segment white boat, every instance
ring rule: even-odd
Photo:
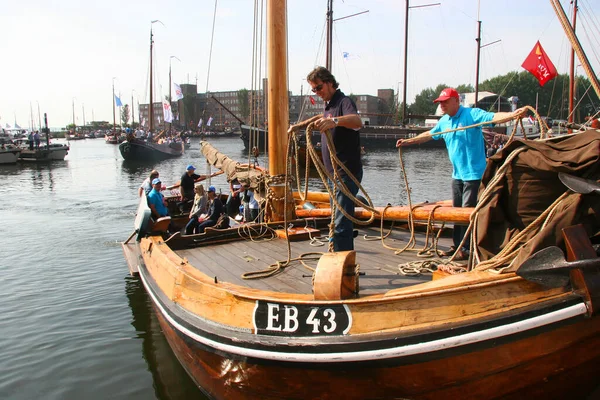
[[[30,150],[29,146],[29,142],[27,138],[20,138],[15,141],[17,147],[20,151],[20,155],[18,156],[18,160],[23,161],[33,161],[37,162],[44,161],[49,161],[64,160],[67,155],[70,148],[68,144],[60,143],[44,143],[39,146],[39,148]]]
[[[12,144],[2,144],[0,148],[0,164],[12,164],[16,163],[18,159],[21,152],[21,149]]]

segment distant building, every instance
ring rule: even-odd
[[[221,131],[227,128],[238,128],[240,120],[247,124],[262,127],[266,127],[268,116],[267,103],[268,83],[264,78],[262,90],[243,90],[202,93],[197,93],[197,84],[181,84],[184,98],[172,103],[172,108],[175,118],[173,124],[178,127],[194,130],[198,129],[198,122],[202,119],[203,129]],[[355,100],[357,107],[365,125],[398,125],[394,116],[396,108],[394,89],[379,89],[377,96],[367,95],[348,95]],[[293,95],[289,92],[289,109],[290,123],[294,123],[319,114],[323,113],[323,102],[317,95]],[[160,129],[164,126],[162,104],[154,102],[154,126]],[[140,120],[148,120],[148,104],[140,104]],[[205,126],[212,116],[210,127]],[[242,93],[247,93],[247,98],[243,97]],[[310,101],[311,96],[315,104]],[[220,102],[222,107],[214,98]]]

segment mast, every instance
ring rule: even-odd
[[[475,89],[475,96],[474,107],[477,108],[478,104],[479,79],[480,65],[481,38],[481,20],[478,20],[478,35],[476,39],[477,44],[476,61],[476,66]]]
[[[117,132],[116,131],[116,126],[115,107],[115,99],[114,84],[114,80],[115,78],[113,76],[112,83],[112,91],[113,99],[112,97],[113,111],[113,133]]]
[[[172,102],[171,99],[172,94],[171,91],[172,84],[171,77],[171,57],[169,60],[169,97],[168,95],[169,106],[171,107]],[[171,135],[171,131],[172,123],[171,121],[169,124],[169,136]]]
[[[135,108],[133,93],[132,91],[132,100],[131,104],[132,104],[131,108],[132,118],[132,128],[133,128],[135,120],[134,110]]]
[[[73,122],[73,132],[76,136],[76,124],[75,119],[74,102],[74,97],[72,100],[72,106]]]
[[[153,38],[152,27],[151,25],[150,40],[150,65],[149,72],[150,80],[149,78],[150,84],[149,93],[150,93],[149,116],[149,126],[148,130],[150,133],[153,129],[154,112],[153,111],[153,55],[152,57],[153,50]]]
[[[83,132],[83,128],[84,130],[86,125],[85,118],[85,112],[84,105],[82,102],[82,108],[83,120],[82,130]]]
[[[37,102],[38,110],[38,120],[39,124],[38,125],[40,130],[42,129],[41,118],[40,110],[39,101]]]
[[[568,122],[573,124],[574,120],[574,108],[575,86],[575,51],[573,47],[571,48],[570,67],[569,92]],[[576,30],[576,19],[578,6],[577,5],[577,0],[574,0],[573,4],[572,27],[574,33]],[[569,133],[573,133],[571,129],[569,129]]]
[[[48,126],[47,113],[44,113],[44,120],[45,126],[44,131],[45,129],[45,134],[47,147],[48,151],[49,149],[49,130]]]
[[[551,0],[552,5],[567,36],[570,41],[589,80],[597,95],[600,97],[600,83],[590,64],[588,59],[580,44],[578,39],[565,14],[561,4],[558,0]]]
[[[328,0],[326,21],[327,21],[327,30],[326,61],[326,67],[328,71],[332,71],[332,45],[333,21],[333,13],[332,6],[333,0]]]
[[[402,110],[402,123],[403,125],[408,122],[406,117],[407,113],[406,107],[407,89],[407,68],[408,46],[408,28],[409,6],[409,0],[406,0],[405,15],[405,41],[404,64],[403,87],[403,99],[401,104]]]
[[[267,7],[267,50],[268,104],[268,136],[269,172],[272,177],[283,177],[286,170],[286,162],[285,158],[287,143],[286,134],[289,123],[289,111],[287,77],[287,36],[286,18],[287,0],[269,0]],[[280,221],[286,217],[290,219],[293,218],[293,207],[287,207],[287,215],[285,215],[285,207],[284,200],[286,193],[291,197],[291,192],[289,186],[282,184],[270,187],[274,190],[274,199],[271,220]]]

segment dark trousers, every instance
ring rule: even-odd
[[[216,225],[216,221],[209,219],[202,222],[198,222],[198,217],[194,217],[186,224],[185,230],[186,236],[195,233],[203,233],[206,227],[211,227]]]
[[[477,203],[477,196],[481,180],[464,181],[456,179],[452,179],[452,198],[454,207],[475,207]],[[468,227],[456,224],[454,226],[453,239],[454,247],[458,249],[458,247],[463,239]],[[463,246],[463,250],[469,250],[469,241],[467,240]]]
[[[334,251],[346,251],[354,249],[353,242],[353,222],[344,216],[340,210],[336,208],[334,219],[335,228],[334,229],[333,243]],[[355,206],[354,201],[347,197],[337,186],[335,196],[338,204],[350,215],[354,216]],[[356,196],[358,192],[358,187],[350,177],[344,175],[341,179],[352,195]],[[361,182],[363,173],[362,168],[355,176],[358,181]],[[333,199],[330,203],[333,209]],[[332,186],[331,182],[328,183]]]

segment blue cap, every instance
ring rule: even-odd
[[[211,186],[208,187],[207,191],[210,192],[216,192],[216,188],[215,187],[211,185]]]
[[[156,178],[152,180],[152,185],[160,184],[161,182],[162,181],[158,178]]]
[[[126,133],[130,133],[131,132],[130,128],[126,128]]]
[[[188,165],[186,169],[188,171],[197,169],[192,165]]]

